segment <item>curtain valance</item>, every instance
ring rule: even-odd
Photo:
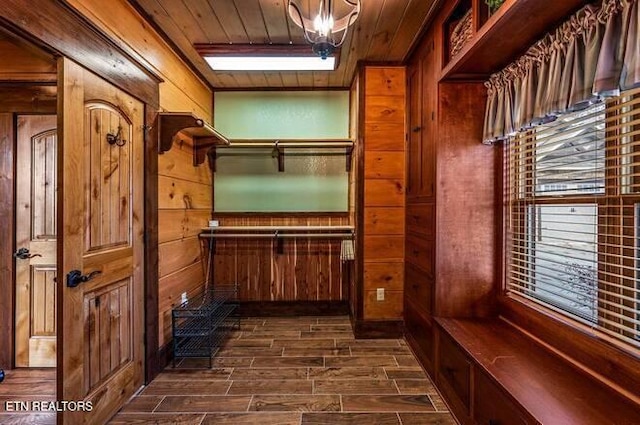
[[[487,99],[483,139],[486,144],[507,138],[517,132],[554,119],[557,115],[582,108],[604,97],[618,95],[620,91],[640,86],[640,55],[639,30],[640,12],[637,0],[605,0],[599,5],[587,5],[574,14],[567,21],[533,45],[524,55],[501,71],[492,75],[487,83]]]

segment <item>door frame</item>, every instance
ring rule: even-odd
[[[11,92],[10,99],[18,102],[10,105],[0,98],[0,176],[4,177],[0,182],[0,217],[5,218],[0,221],[0,234],[12,236],[8,238],[0,238],[0,290],[3,295],[0,299],[0,341],[4,341],[0,346],[0,369],[11,369],[15,367],[15,265],[13,255],[15,251],[15,219],[16,203],[15,190],[17,157],[16,152],[16,123],[17,115],[42,114],[56,114],[56,105],[40,88],[51,85],[34,82],[30,84],[12,84],[7,86],[0,83],[0,89]]]
[[[0,369],[13,369],[15,362],[14,352],[15,322],[14,314],[15,310],[15,274],[13,256],[15,241],[15,173],[16,161],[15,138],[15,117],[13,112],[1,112],[0,117],[0,176],[5,176],[0,181],[0,217],[4,217],[0,221],[0,234],[13,236],[9,238],[5,237],[0,238],[0,291],[3,295],[0,299],[0,340],[4,342],[0,347]]]
[[[43,50],[53,55],[67,57],[144,103],[144,164],[144,228],[145,238],[144,243],[145,349],[145,383],[149,383],[165,366],[159,355],[158,336],[158,171],[158,135],[155,122],[159,105],[159,83],[163,81],[152,69],[134,59],[135,52],[127,50],[115,42],[104,32],[66,3],[57,1],[43,2],[36,10],[23,0],[5,0],[5,4],[0,11],[0,25],[21,38],[30,41]],[[10,182],[0,185],[0,199],[5,199],[0,208],[15,214],[15,133],[10,142],[0,137],[0,152],[9,152],[14,159],[6,171]],[[12,341],[0,348],[0,367],[13,368],[13,353],[14,323],[13,319],[0,323],[0,339]],[[0,276],[10,276],[9,284],[13,283],[15,273],[12,256],[15,243],[4,241],[0,239]],[[14,292],[4,292],[12,295],[0,297],[0,318],[14,314]],[[56,17],[55,23],[40,19],[43,14]],[[7,165],[0,162],[0,173],[4,173]],[[12,230],[16,224],[10,223]],[[4,285],[0,280],[0,290]],[[6,359],[12,360],[5,364]]]

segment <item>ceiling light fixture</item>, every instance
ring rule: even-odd
[[[307,45],[275,45],[231,44],[194,44],[195,48],[214,71],[272,71],[276,72],[289,71],[328,71],[335,70],[339,59],[339,55],[334,55],[325,60],[310,52]]]
[[[325,59],[334,53],[336,49],[342,45],[346,38],[348,27],[354,23],[358,17],[360,12],[360,0],[341,0],[350,10],[342,17],[337,20],[334,16],[334,4],[333,0],[320,0],[318,15],[312,20],[303,16],[303,12],[300,6],[293,0],[288,0],[288,13],[292,21],[303,30],[305,40],[312,45],[312,51],[323,59]]]
[[[214,56],[204,58],[214,71],[309,71],[334,70],[335,57],[332,57],[325,61],[316,56],[300,57],[274,56],[270,57],[260,56],[246,56],[242,57],[226,56]]]

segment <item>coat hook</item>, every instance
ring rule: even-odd
[[[121,147],[125,145],[126,141],[126,140],[122,139],[121,135],[122,131],[122,127],[118,126],[116,134],[109,133],[106,135],[107,139],[107,141],[110,145],[114,145]]]

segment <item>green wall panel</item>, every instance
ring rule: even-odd
[[[272,157],[270,149],[220,149],[214,183],[214,200],[215,210],[221,212],[348,212],[348,174],[345,169],[345,156],[332,151],[315,149],[285,150],[285,172],[278,172],[277,159]],[[216,129],[231,139],[348,139],[349,125],[349,93],[344,91],[309,91],[305,92],[220,92],[215,94],[214,119]]]
[[[273,92],[217,92],[214,96],[214,125],[222,133],[231,139],[296,139],[300,138],[315,139],[341,139],[349,137],[349,91],[315,91],[287,92],[275,91]]]

